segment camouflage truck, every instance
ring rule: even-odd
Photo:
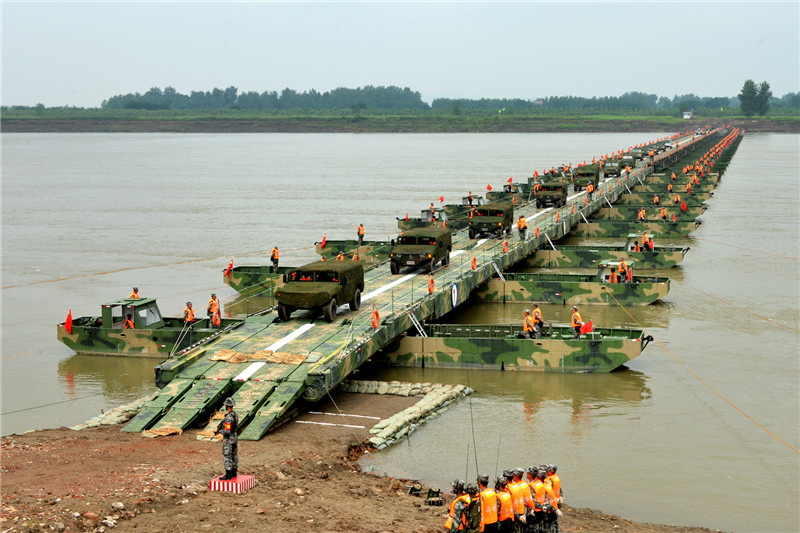
[[[647,268],[671,268],[682,262],[690,247],[671,247],[655,246],[654,250],[647,249],[637,252],[633,251],[635,243],[641,240],[641,233],[632,233],[627,236],[626,245],[599,245],[567,246],[561,245],[555,250],[549,248],[538,250],[526,258],[524,265],[528,268],[541,268],[545,267],[556,268],[592,268],[603,262],[624,260],[630,264],[634,262]],[[650,235],[655,242],[655,235]]]
[[[199,343],[215,338],[221,333],[240,325],[243,321],[236,319],[222,319],[219,327],[213,327],[209,318],[199,318],[191,327],[187,326],[182,317],[162,317],[155,298],[143,298],[139,299],[120,299],[102,305],[100,316],[85,316],[74,319],[69,327],[66,323],[57,324],[57,339],[75,352],[83,354],[162,358],[182,351]],[[131,315],[134,325],[134,329],[125,329],[124,325],[127,315]],[[195,308],[198,318],[202,309],[199,305]]]
[[[427,337],[417,336],[403,336],[379,355],[390,366],[412,366],[432,368],[471,368],[543,372],[579,373],[592,372],[610,372],[638,356],[653,338],[639,329],[598,328],[575,339],[572,328],[567,325],[545,325],[541,338],[529,339],[522,336],[522,325],[483,325],[435,324],[425,326]]]
[[[397,274],[401,268],[409,267],[416,268],[424,265],[426,272],[431,272],[436,264],[441,260],[442,266],[448,266],[452,249],[452,232],[449,228],[427,227],[412,229],[399,236],[397,243],[389,254],[390,258],[390,270],[393,275]]]
[[[573,188],[573,184],[567,181],[549,181],[541,184],[537,184],[534,189],[534,193],[537,209],[551,205],[557,207],[565,206],[567,202],[568,196],[574,192]]]
[[[598,164],[591,164],[577,167],[573,172],[573,176],[572,180],[576,192],[585,189],[589,183],[593,183],[595,190],[599,187],[599,181],[603,179],[604,175],[603,170]]]
[[[655,276],[633,276],[630,282],[609,283],[607,280],[612,266],[619,273],[618,262],[600,263],[597,274],[523,273],[505,273],[505,282],[495,278],[478,288],[474,293],[477,300],[487,302],[504,302],[557,303],[568,305],[611,305],[636,306],[649,305],[669,294],[670,278]],[[633,268],[633,263],[628,266]]]
[[[620,176],[622,171],[626,167],[621,164],[619,160],[605,160],[603,163],[603,169],[604,175],[609,176]]]
[[[469,238],[473,240],[477,236],[486,233],[494,233],[499,239],[504,233],[511,234],[514,212],[514,207],[510,202],[506,203],[497,202],[485,204],[472,210],[468,218]]]
[[[284,275],[284,286],[276,291],[275,296],[278,301],[278,314],[281,320],[288,321],[294,310],[303,309],[321,311],[325,319],[330,323],[334,320],[340,303],[348,303],[351,311],[359,310],[361,303],[361,294],[364,289],[364,267],[360,262],[348,261],[318,261],[303,266]]]

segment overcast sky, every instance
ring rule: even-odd
[[[323,92],[339,87],[395,85],[419,91],[428,103],[439,97],[532,99],[549,96],[617,96],[630,90],[669,96],[692,93],[702,96],[736,96],[747,78],[769,82],[776,97],[800,90],[800,1],[773,3],[710,2],[624,3],[596,2],[438,3],[352,3],[184,2],[180,3],[74,2],[12,2],[2,1],[2,104],[96,107],[111,96],[171,86],[181,93],[234,86],[243,91],[317,90]]]

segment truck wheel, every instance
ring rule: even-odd
[[[334,296],[323,308],[323,315],[327,322],[333,322],[336,316],[337,311],[338,307],[338,304]]]
[[[399,270],[399,266],[398,266],[397,262],[392,260],[390,263],[390,270],[391,274],[395,275],[398,274]]]
[[[361,304],[361,290],[357,288],[353,299],[350,303],[349,301],[349,306],[351,311],[356,311],[360,308]]]
[[[496,234],[498,239],[502,238],[503,232],[502,228],[501,228],[497,230]]]
[[[474,239],[475,237],[475,232],[473,228],[469,228],[468,234],[470,239]]]
[[[282,303],[278,303],[278,315],[281,321],[289,321],[292,311],[288,306]]]
[[[442,265],[444,266],[448,266],[450,262],[450,255],[449,251],[447,252],[446,252],[445,256],[442,261]]]
[[[425,268],[426,272],[430,273],[433,271],[435,263],[435,258],[431,258],[430,260],[425,263]]]

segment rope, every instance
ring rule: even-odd
[[[715,296],[695,287],[667,276],[662,272],[652,267],[647,267],[661,277],[669,278],[671,283],[675,283],[686,287],[701,293],[709,297],[717,300],[729,306],[745,312],[776,325],[787,329],[796,333],[800,333],[800,330],[796,329],[753,312],[748,309],[739,306],[719,297]]]
[[[80,400],[96,396],[102,395],[104,393],[101,392],[81,397],[51,403],[37,406],[20,409],[17,410],[0,413],[1,416],[5,416],[11,414],[28,411],[51,406]]]
[[[654,340],[673,360],[679,364],[695,378],[717,396],[749,420],[796,453],[800,456],[800,451],[789,444],[757,421],[734,404],[715,389],[708,383],[701,378],[673,354],[662,344],[655,337]],[[607,293],[615,302],[628,316],[632,320],[646,333],[646,330],[628,311],[614,296],[612,293],[607,291]]]

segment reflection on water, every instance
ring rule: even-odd
[[[71,357],[58,362],[58,371],[59,383],[65,388],[71,397],[75,396],[77,390],[93,390],[100,391],[107,398],[113,402],[125,403],[140,397],[155,389],[152,383],[143,382],[142,375],[152,375],[154,365],[158,360],[137,357],[101,356],[93,355],[75,354]]]

